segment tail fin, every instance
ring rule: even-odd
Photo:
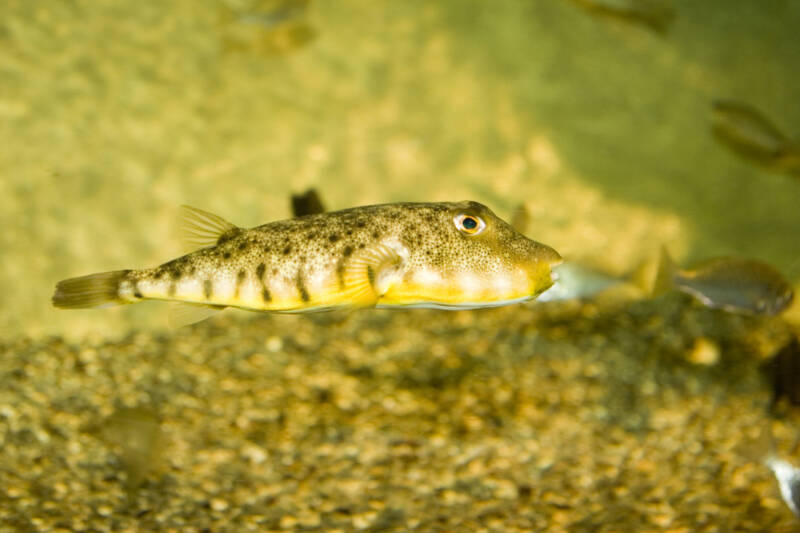
[[[93,274],[64,280],[57,283],[52,299],[54,307],[69,309],[105,307],[125,303],[119,296],[119,284],[130,271],[128,270],[120,270]]]
[[[653,297],[663,294],[673,288],[677,271],[677,267],[666,248],[662,247],[658,264],[657,271],[653,285],[652,292]]]

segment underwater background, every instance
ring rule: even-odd
[[[770,363],[798,332],[798,303],[777,319],[736,315],[700,306],[681,295],[611,304],[577,301],[470,312],[372,311],[311,317],[234,314],[173,331],[159,303],[80,312],[53,309],[50,299],[57,280],[90,272],[157,265],[181,253],[175,222],[179,204],[197,205],[245,227],[290,217],[289,195],[314,186],[330,209],[385,202],[477,200],[507,219],[520,203],[531,214],[527,235],[558,250],[565,259],[624,276],[665,245],[680,264],[728,254],[768,261],[800,288],[800,179],[743,160],[711,135],[712,102],[722,99],[752,104],[792,138],[800,140],[800,2],[663,1],[672,13],[662,30],[629,18],[596,16],[583,0],[297,1],[122,2],[5,0],[0,9],[0,374],[6,386],[0,399],[0,523],[11,531],[78,530],[350,530],[791,531],[798,526],[758,448],[762,428],[768,426],[776,448],[799,464],[800,418],[790,405],[770,412],[776,389]],[[644,0],[597,2],[649,6]]]

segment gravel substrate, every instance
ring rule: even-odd
[[[5,531],[610,531],[796,531],[800,524],[782,501],[772,473],[762,463],[769,431],[781,456],[797,462],[798,415],[785,405],[769,410],[773,390],[762,369],[765,359],[788,340],[792,330],[781,321],[734,316],[701,308],[676,295],[653,302],[635,302],[604,309],[591,304],[520,306],[477,312],[365,311],[307,316],[224,316],[165,335],[140,332],[116,342],[70,344],[58,338],[10,340],[0,344],[0,526]]]

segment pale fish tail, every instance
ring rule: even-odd
[[[129,303],[120,296],[120,284],[130,272],[130,270],[113,271],[98,273],[63,280],[57,283],[52,299],[54,307],[69,309],[108,307]]]
[[[675,287],[676,278],[678,274],[678,268],[674,261],[667,250],[663,245],[660,252],[659,261],[651,295],[655,297],[662,295]]]

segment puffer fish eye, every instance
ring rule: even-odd
[[[485,222],[478,216],[462,213],[455,216],[454,221],[458,230],[468,235],[476,235],[483,231],[486,226]]]

